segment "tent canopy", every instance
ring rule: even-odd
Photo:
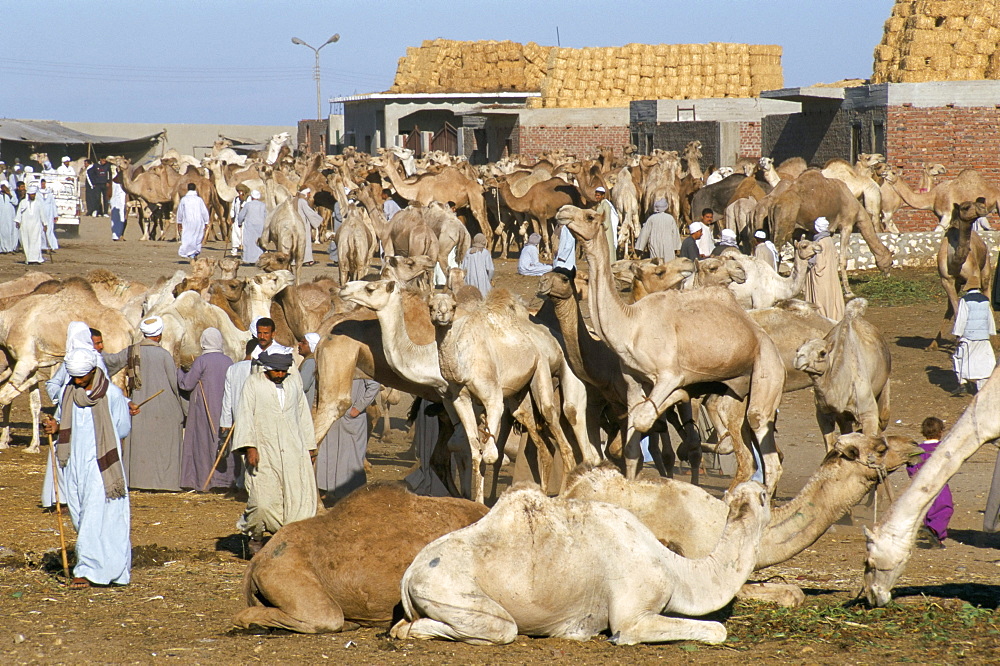
[[[92,135],[68,128],[55,121],[24,120],[0,118],[0,141],[5,141],[38,144],[77,145],[92,144],[97,145],[135,143],[140,142],[153,142],[161,136],[163,132],[141,137],[133,138],[111,137]]]

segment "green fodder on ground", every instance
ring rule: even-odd
[[[894,269],[888,277],[874,271],[856,274],[849,277],[849,282],[855,294],[866,299],[874,306],[905,306],[936,301],[944,298],[944,292],[935,271],[911,269]]]

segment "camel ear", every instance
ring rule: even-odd
[[[747,276],[744,269],[736,260],[728,259],[727,262],[727,269],[732,280],[737,283],[742,284],[746,282]]]
[[[396,290],[396,286],[397,286],[395,281],[389,280],[386,285],[386,289],[388,293],[392,293]]]
[[[835,450],[845,459],[854,461],[860,457],[860,452],[857,446],[853,444],[845,444],[839,439],[834,446]]]
[[[953,204],[952,219],[959,219],[961,207],[961,204],[957,202]]]

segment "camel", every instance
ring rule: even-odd
[[[949,228],[956,205],[966,201],[973,201],[981,197],[985,197],[987,211],[1000,211],[1000,189],[988,181],[975,169],[963,169],[955,179],[942,182],[933,187],[930,191],[921,193],[914,192],[904,180],[892,170],[885,170],[884,177],[908,206],[920,210],[930,210],[940,219],[935,231],[941,232]]]
[[[295,198],[290,198],[272,210],[268,212],[262,233],[258,241],[261,248],[266,249],[269,244],[273,244],[277,252],[287,253],[291,263],[291,268],[297,284],[304,259],[306,243],[311,241],[306,233],[302,219],[299,215]]]
[[[468,437],[471,452],[472,500],[484,501],[484,480],[480,464],[491,465],[499,462],[498,438],[505,404],[520,422],[533,418],[527,409],[525,396],[529,394],[561,456],[563,464],[563,483],[575,464],[575,456],[571,445],[562,429],[561,418],[565,418],[572,428],[584,462],[599,458],[588,437],[584,414],[587,398],[586,386],[570,369],[560,346],[546,327],[530,322],[527,311],[506,289],[499,288],[492,290],[483,302],[463,316],[456,316],[457,302],[448,292],[431,296],[429,306],[431,319],[435,327],[441,375],[448,383],[447,394]],[[482,405],[486,414],[486,442],[481,441],[473,407],[474,401]],[[562,396],[562,410],[556,403],[554,392],[557,380]]]
[[[235,616],[233,624],[237,627],[263,626],[304,633],[338,632],[355,628],[357,624],[386,624],[392,620],[394,607],[400,602],[400,582],[406,568],[423,547],[437,538],[473,523],[487,513],[485,506],[462,499],[415,496],[399,483],[376,483],[360,488],[328,510],[312,518],[287,525],[280,529],[251,561],[244,577],[243,590],[246,607]]]
[[[638,193],[631,175],[630,168],[624,167],[618,174],[610,191],[611,202],[622,217],[619,228],[619,245],[623,250],[623,256],[634,255],[634,243],[641,229],[641,222],[639,207]]]
[[[680,159],[675,151],[661,151],[650,158],[640,158],[640,166],[645,166],[644,177],[644,186],[641,196],[642,213],[647,216],[653,213],[653,205],[656,200],[662,198],[667,200],[669,212],[677,219],[681,219],[681,205],[678,179],[681,169]]]
[[[482,191],[482,186],[455,168],[447,168],[438,174],[424,174],[416,177],[413,183],[408,183],[399,172],[395,156],[391,153],[387,153],[385,167],[381,170],[387,177],[397,194],[407,200],[416,201],[426,206],[433,201],[445,202],[453,201],[458,208],[469,207],[488,241],[492,241],[492,229],[488,223]]]
[[[515,196],[506,182],[499,180],[498,191],[505,205],[513,211],[526,214],[533,222],[534,228],[542,237],[544,253],[551,256],[551,234],[547,227],[563,204],[582,205],[584,199],[577,188],[558,178],[550,179],[533,185],[523,197]]]
[[[242,360],[245,355],[245,345],[251,336],[248,331],[238,329],[223,310],[206,302],[200,295],[194,292],[185,291],[169,302],[161,302],[147,314],[161,317],[164,323],[161,344],[173,357],[176,365],[187,369],[201,352],[200,337],[205,328],[212,327],[219,329],[223,336],[225,353],[234,360]]]
[[[775,198],[772,205],[771,228],[773,240],[777,247],[789,240],[795,227],[812,231],[814,221],[819,217],[825,217],[830,223],[831,234],[839,230],[841,246],[839,268],[843,290],[846,298],[854,297],[847,279],[847,249],[853,230],[858,230],[874,255],[877,267],[887,273],[893,262],[892,254],[881,241],[875,231],[873,220],[842,181],[826,177],[818,170],[810,169],[794,180],[786,191]]]
[[[735,199],[751,196],[749,192],[741,192],[739,196],[735,196],[737,189],[749,177],[741,173],[736,173],[716,183],[701,188],[692,196],[691,209],[695,217],[700,217],[701,211],[706,208],[711,208],[717,217],[723,217],[727,206]],[[759,186],[765,194],[771,190],[771,186],[766,181],[750,178],[751,185]]]
[[[614,287],[610,271],[606,234],[602,233],[600,214],[566,205],[557,214],[558,223],[565,224],[584,247],[592,273],[589,302],[592,323],[598,335],[618,354],[629,378],[629,420],[625,451],[627,476],[634,479],[638,465],[640,432],[647,432],[665,409],[690,397],[706,383],[714,384],[713,392],[722,391],[728,402],[747,403],[742,415],[732,408],[727,411],[734,420],[729,429],[737,441],[738,470],[733,486],[751,477],[750,443],[743,447],[742,432],[745,418],[764,456],[766,485],[773,490],[782,469],[773,438],[773,425],[785,374],[779,371],[781,362],[774,344],[737,304],[731,293],[724,289],[707,289],[691,292],[666,291],[653,294],[630,306],[623,303]],[[714,339],[711,332],[725,332]]]
[[[291,270],[292,266],[291,256],[288,252],[268,251],[261,254],[255,266],[265,272],[273,272],[277,270]]]
[[[880,188],[882,200],[882,214],[884,227],[888,229],[896,228],[892,220],[896,212],[904,203],[902,199],[887,177],[887,172],[891,171],[890,167],[883,165],[879,172],[881,179]],[[934,187],[936,176],[943,175],[947,170],[943,164],[926,164],[922,169],[920,183],[917,190],[918,193],[927,193]]]
[[[688,143],[681,155],[681,159],[686,163],[687,173],[682,177],[678,177],[678,192],[680,220],[688,223],[693,219],[690,206],[691,198],[697,190],[705,184],[705,175],[701,168],[700,161],[703,155],[701,149],[702,145],[700,141],[695,140]]]
[[[886,162],[882,154],[859,154],[857,164],[853,166],[844,160],[834,159],[827,162],[821,172],[826,177],[842,181],[856,198],[863,199],[865,209],[874,224],[880,224],[882,220],[881,207],[881,192],[879,186],[872,178],[872,169],[875,165]],[[898,233],[898,229],[893,230]]]
[[[975,286],[989,294],[992,275],[989,249],[979,234],[972,227],[977,218],[988,214],[987,205],[973,201],[954,204],[951,219],[955,222],[942,236],[937,257],[937,266],[940,279],[948,300],[942,323],[935,338],[928,346],[927,350],[936,350],[946,335],[950,334],[952,319],[957,311],[959,295],[965,288]]]
[[[207,257],[200,257],[192,262],[190,272],[174,287],[174,296],[178,295],[184,291],[194,291],[200,294],[207,299],[212,276],[218,263],[217,259],[211,259]]]
[[[844,318],[828,332],[824,339],[811,340],[800,347],[795,356],[795,368],[808,374],[813,382],[817,417],[828,451],[832,449],[836,440],[835,427],[843,434],[853,432],[857,423],[864,434],[874,436],[885,430],[889,422],[891,358],[888,345],[880,332],[863,318],[867,305],[866,299],[857,298],[847,303]]]
[[[755,257],[751,257],[735,251],[725,251],[723,256],[737,263],[743,271],[744,282],[732,282],[728,287],[742,307],[746,309],[759,309],[772,307],[777,302],[797,297],[804,287],[809,259],[818,253],[819,244],[803,240],[796,244],[791,274],[787,278],[780,275],[766,262]]]
[[[455,253],[466,251],[471,243],[468,233],[453,214],[436,203],[428,206],[408,206],[395,214],[391,221],[387,221],[381,206],[376,204],[369,188],[362,187],[355,191],[359,200],[366,209],[376,234],[380,240],[386,255],[398,255],[410,257],[427,256],[436,259],[443,271],[447,270],[449,253],[454,249]]]
[[[586,640],[610,628],[612,643],[622,645],[687,640],[722,643],[728,632],[720,622],[689,619],[713,612],[729,603],[750,575],[756,560],[762,533],[771,516],[767,494],[760,484],[749,482],[738,487],[727,495],[728,517],[721,538],[710,556],[695,560],[681,557],[660,543],[649,529],[625,509],[604,503],[545,497],[538,489],[517,487],[504,495],[486,516],[473,525],[442,537],[424,548],[405,572],[401,583],[404,618],[389,633],[396,639],[441,638],[477,644],[508,644],[519,634]],[[682,614],[685,618],[667,617],[663,613]],[[563,575],[552,576],[554,565]]]
[[[840,437],[796,496],[783,505],[772,507],[770,520],[763,532],[754,569],[759,570],[788,560],[812,545],[837,521],[891,473],[905,464],[921,450],[908,437],[873,437],[856,433]],[[717,545],[724,529],[728,509],[725,502],[690,484],[672,479],[644,478],[628,481],[613,467],[605,463],[592,470],[582,466],[575,471],[561,496],[570,499],[606,502],[623,507],[636,516],[664,544],[679,555],[692,559],[707,557]],[[736,597],[778,602],[782,605],[799,605],[805,597],[797,587],[768,583],[763,585],[747,583]]]
[[[126,157],[109,159],[118,168],[122,178],[122,187],[129,195],[146,203],[154,213],[154,217],[147,221],[141,216],[139,222],[141,233],[140,240],[161,240],[164,232],[162,226],[157,227],[158,221],[162,223],[162,208],[173,200],[173,195],[180,176],[171,168],[160,168],[151,170],[140,167],[133,170],[131,161]]]
[[[343,302],[339,297],[339,284],[331,278],[324,276],[319,276],[309,283],[287,286],[276,294],[271,301],[270,316],[275,322],[275,338],[278,342],[287,346],[294,346],[307,333],[320,331],[322,324],[328,317],[349,311],[352,306]]]
[[[0,303],[6,302],[10,299],[18,299],[31,293],[39,285],[43,283],[54,279],[52,275],[38,271],[31,270],[24,273],[21,277],[0,283]]]
[[[692,277],[698,270],[701,262],[697,263],[687,258],[680,257],[666,262],[657,258],[632,263],[632,275],[631,286],[634,303],[650,293],[672,289],[680,289],[686,280]]]
[[[552,271],[540,277],[537,295],[547,298],[552,307],[566,359],[573,373],[593,388],[589,391],[586,415],[589,441],[596,443],[599,439],[599,423],[602,412],[608,411],[608,419],[618,426],[618,433],[609,433],[609,450],[619,456],[623,440],[627,432],[627,385],[620,361],[614,351],[602,340],[594,336],[586,326],[578,299],[579,293],[570,277],[561,271]],[[690,464],[692,483],[698,485],[701,456],[700,440],[687,404],[682,404],[679,418],[671,409],[667,415],[674,416],[673,423],[683,441],[679,454]],[[668,438],[664,449],[659,448],[659,437],[650,438],[650,451],[659,474],[673,478],[675,457]]]
[[[236,279],[241,263],[239,257],[227,255],[218,260],[218,267],[220,271],[220,279]]]
[[[279,271],[271,273],[259,273],[249,278],[212,281],[209,302],[225,311],[236,328],[240,330],[248,330],[255,318],[270,316],[272,302],[275,296],[293,283],[293,277],[290,271]]]
[[[374,233],[365,222],[364,215],[358,207],[349,204],[342,223],[335,236],[337,248],[338,264],[340,283],[346,285],[348,281],[360,279],[367,275],[373,251],[376,246],[377,239]]]

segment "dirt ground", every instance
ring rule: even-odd
[[[731,638],[721,647],[687,643],[658,646],[615,647],[603,640],[585,642],[519,637],[515,644],[498,648],[388,639],[384,628],[371,628],[334,635],[304,636],[281,632],[238,632],[230,630],[230,619],[241,607],[241,579],[246,566],[234,526],[243,504],[219,494],[132,492],[133,583],[125,587],[70,591],[59,576],[57,518],[38,507],[45,457],[23,453],[30,434],[26,397],[14,404],[14,447],[0,453],[0,483],[4,518],[0,524],[0,646],[0,662],[150,662],[164,657],[185,662],[233,663],[283,661],[400,664],[463,663],[608,663],[667,660],[689,663],[711,663],[766,659],[784,663],[951,663],[960,658],[996,663],[1000,639],[1000,537],[981,533],[982,512],[997,451],[987,446],[968,461],[952,482],[956,511],[945,550],[916,550],[897,589],[897,602],[887,609],[867,610],[852,602],[860,588],[864,548],[861,530],[886,509],[883,497],[875,507],[858,507],[811,548],[785,563],[757,573],[754,580],[776,578],[799,584],[809,595],[804,608],[789,610],[739,602],[716,614],[727,625]],[[931,414],[953,423],[969,400],[948,395],[955,386],[947,353],[922,351],[939,324],[943,300],[936,290],[931,299],[900,307],[870,307],[868,316],[890,340],[893,357],[892,433],[919,436],[919,421]],[[108,220],[85,218],[80,238],[69,239],[44,270],[56,276],[82,275],[99,266],[144,283],[183,267],[173,242],[140,242],[133,222],[123,242],[111,242]],[[814,419],[810,392],[787,394],[781,408],[778,441],[786,455],[778,502],[795,494],[822,459],[822,443]],[[371,441],[369,452],[373,480],[400,479],[415,465],[403,421],[407,399],[392,412],[392,431]],[[535,279],[515,275],[515,260],[497,260],[499,283],[535,302]],[[6,255],[0,258],[0,280],[22,275],[26,268]],[[720,494],[729,478],[710,470],[706,486]],[[306,279],[336,270],[324,265],[325,253],[317,252],[319,265],[305,270]],[[898,496],[908,482],[904,471],[890,478]],[[906,279],[928,283],[928,273],[899,271]],[[222,256],[223,243],[209,243],[208,256]]]

